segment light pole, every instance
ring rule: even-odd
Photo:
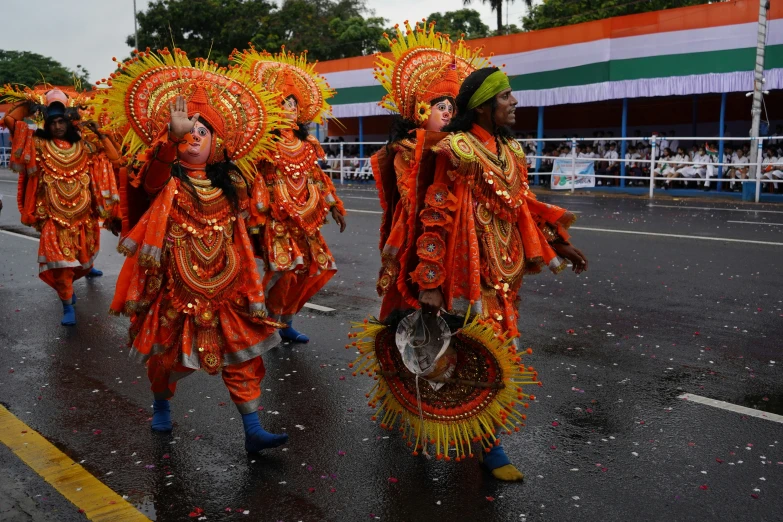
[[[136,0],[133,0],[134,29],[135,39],[135,49],[138,50],[139,48],[138,34],[137,19]]]
[[[757,179],[760,174],[757,170],[758,157],[760,152],[758,145],[759,130],[762,107],[762,101],[764,85],[764,71],[765,49],[767,33],[767,10],[769,7],[769,0],[759,0],[759,15],[757,35],[757,45],[754,75],[754,85],[752,109],[752,125],[750,133],[750,138],[756,138],[751,141],[749,179]],[[747,192],[743,190],[743,199],[749,196]]]

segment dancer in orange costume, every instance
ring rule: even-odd
[[[12,136],[11,167],[20,174],[17,197],[22,223],[36,228],[41,234],[38,257],[40,278],[56,291],[63,305],[62,325],[73,326],[76,322],[73,282],[81,277],[103,275],[92,268],[100,246],[100,220],[109,217],[118,200],[111,162],[118,160],[119,156],[111,140],[100,132],[93,121],[82,125],[96,135],[96,140],[84,140],[74,122],[80,119],[79,108],[82,104],[81,95],[73,91],[69,97],[63,90],[43,88],[21,90],[7,86],[0,90],[0,97],[7,101],[21,101],[3,119]],[[31,115],[42,120],[43,128],[34,131],[23,120]]]
[[[307,343],[310,338],[293,328],[293,318],[302,308],[336,273],[336,262],[320,231],[329,212],[343,232],[346,226],[344,206],[337,196],[330,177],[321,170],[318,161],[326,157],[316,137],[308,135],[307,126],[312,122],[323,123],[323,119],[330,109],[326,100],[334,95],[323,77],[316,74],[306,58],[306,53],[298,56],[284,51],[275,55],[250,49],[234,55],[233,60],[269,88],[282,93],[284,110],[294,128],[281,131],[273,159],[259,163],[253,194],[250,224],[251,233],[256,234],[257,255],[265,262],[264,286],[270,315],[286,325],[279,333],[287,341]]]
[[[277,323],[268,319],[261,284],[245,222],[250,203],[248,185],[254,171],[253,164],[271,149],[274,130],[282,126],[279,94],[266,92],[262,86],[238,69],[227,70],[201,60],[192,65],[183,51],[144,52],[124,64],[111,80],[113,87],[104,93],[109,119],[118,128],[130,123],[124,142],[130,144],[129,155],[144,151],[146,160],[137,178],[125,190],[141,189],[154,198],[149,208],[123,237],[119,249],[128,257],[120,273],[111,312],[131,316],[131,356],[146,363],[154,397],[152,430],[169,432],[172,428],[169,400],[175,393],[177,380],[201,368],[212,375],[222,371],[222,379],[244,420],[246,449],[249,453],[285,444],[288,435],[275,435],[262,430],[257,413],[264,370],[261,354],[278,344]],[[129,209],[128,216],[139,216],[139,209]],[[136,196],[128,201],[142,201]]]
[[[409,293],[406,273],[400,273],[400,259],[405,257],[415,240],[415,217],[412,213],[415,202],[415,169],[416,129],[439,132],[455,115],[455,100],[461,83],[472,71],[489,64],[481,55],[481,50],[468,47],[464,41],[451,42],[448,37],[435,32],[435,24],[417,23],[413,28],[406,22],[404,31],[397,26],[394,40],[385,35],[393,55],[389,58],[380,54],[376,55],[375,77],[387,91],[379,105],[396,113],[390,135],[389,144],[372,156],[371,164],[383,211],[380,241],[382,264],[377,284],[377,293],[384,298],[379,318],[383,320],[394,310],[416,306],[417,296]]]
[[[433,447],[437,459],[458,461],[473,456],[472,445],[481,444],[480,462],[499,481],[521,481],[525,477],[510,461],[499,441],[500,432],[510,434],[524,426],[527,414],[516,410],[536,398],[523,387],[541,385],[535,368],[524,365],[518,341],[518,293],[525,273],[536,273],[546,265],[556,273],[565,268],[564,258],[571,262],[576,273],[588,269],[585,256],[570,244],[567,230],[575,218],[564,209],[539,202],[528,187],[525,155],[507,127],[514,124],[516,103],[506,75],[496,67],[485,67],[470,74],[463,82],[456,97],[456,115],[440,134],[417,128],[406,208],[394,210],[395,221],[405,211],[409,233],[396,259],[398,273],[391,279],[399,293],[385,292],[381,320],[371,320],[355,325],[361,332],[353,335],[359,355],[352,368],[376,380],[369,399],[383,428],[400,430],[415,454]],[[409,316],[409,308],[421,309]]]
[[[507,127],[515,123],[516,100],[512,95],[507,75],[492,66],[472,73],[461,86],[457,99],[458,116],[444,130],[451,133],[431,149],[434,158],[422,158],[419,174],[419,186],[427,186],[417,210],[417,231],[416,250],[407,261],[411,280],[419,292],[419,304],[425,311],[436,312],[441,310],[458,311],[472,310],[495,325],[497,333],[518,337],[518,294],[524,274],[539,272],[545,265],[556,273],[567,267],[562,258],[571,261],[576,274],[587,269],[587,258],[570,244],[567,229],[575,220],[574,215],[561,208],[539,202],[529,188],[525,155]],[[520,480],[524,477],[508,460],[499,444],[484,459],[484,463],[500,480]],[[421,185],[424,177],[429,183]]]

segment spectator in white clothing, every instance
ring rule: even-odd
[[[749,167],[749,162],[748,158],[745,154],[744,150],[741,148],[736,150],[736,158],[733,158],[733,166],[728,169],[727,176],[728,178],[732,179],[729,188],[732,192],[736,189],[734,180],[739,179],[747,179]],[[742,184],[737,188],[741,191]]]

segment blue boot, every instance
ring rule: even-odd
[[[103,276],[103,272],[92,267],[89,272],[84,277],[91,278],[99,277]]]
[[[256,453],[266,449],[274,448],[285,444],[288,440],[288,434],[281,434],[277,435],[266,432],[260,425],[258,414],[256,411],[242,415],[245,435],[245,448],[248,453]]]
[[[61,325],[66,326],[75,326],[77,322],[74,308],[70,301],[68,302],[62,301],[63,307],[63,316],[61,321]]]
[[[524,476],[510,461],[501,445],[497,445],[492,447],[488,453],[482,453],[479,458],[481,465],[491,472],[495,478],[502,481],[514,482],[524,480]]]
[[[75,293],[75,291],[72,296],[71,304],[74,305],[77,303],[77,297]]]
[[[151,428],[153,431],[162,432],[171,432],[173,427],[170,412],[170,405],[168,400],[162,400],[156,399],[153,403],[153,414]]]
[[[292,321],[286,321],[287,327],[279,330],[280,335],[283,340],[299,343],[308,343],[310,338],[305,335],[299,332],[292,327]]]

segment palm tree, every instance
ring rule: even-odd
[[[503,0],[481,0],[481,4],[489,4],[489,5],[498,17],[498,29],[497,34],[503,34]],[[533,7],[533,0],[524,0],[528,13]],[[474,0],[462,0],[462,5],[470,5]],[[513,3],[515,0],[504,0],[508,3]]]
[[[497,35],[502,34],[503,30],[503,4],[504,0],[481,0],[481,4],[490,4],[491,8],[497,14]],[[532,8],[533,0],[523,0],[528,10],[528,11]],[[471,4],[473,0],[463,0],[463,5],[467,6]],[[511,3],[515,0],[506,0],[507,2]]]

